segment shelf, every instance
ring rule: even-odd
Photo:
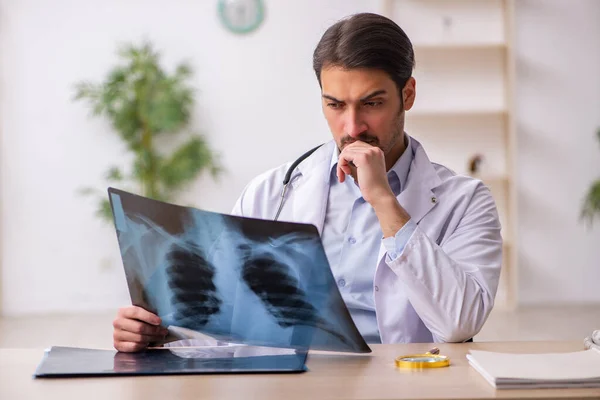
[[[436,118],[459,117],[463,118],[480,117],[503,117],[507,115],[507,111],[502,109],[494,110],[476,110],[472,109],[458,110],[427,110],[423,109],[419,110],[408,111],[406,114],[407,118],[429,118],[433,117]]]
[[[415,52],[426,51],[436,51],[465,50],[469,51],[484,50],[505,50],[508,48],[506,43],[458,43],[413,43],[413,48]]]
[[[512,251],[513,245],[510,239],[503,238],[503,243],[502,247],[503,253],[503,259],[508,259],[508,256],[511,251]],[[502,264],[503,270],[505,267],[505,262],[503,262],[503,266]]]
[[[508,181],[510,180],[508,176],[496,175],[497,176],[491,175],[487,176],[483,175],[484,176],[473,176],[473,178],[478,179],[480,179],[484,184],[489,185],[497,186],[498,185],[506,185],[510,182]]]
[[[500,0],[453,0],[431,0],[427,1],[415,0],[383,0],[383,8],[390,17],[398,22],[415,44],[433,44],[453,42],[459,44],[483,43],[485,45],[506,42],[506,5]]]
[[[463,175],[471,177],[475,179],[481,180],[486,186],[492,186],[496,187],[500,185],[507,186],[510,180],[509,176],[499,175],[479,175],[463,174]]]

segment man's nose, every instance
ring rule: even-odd
[[[354,110],[349,110],[346,116],[345,133],[351,137],[356,138],[368,130],[367,125],[362,119],[360,115],[361,114]]]

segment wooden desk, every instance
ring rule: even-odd
[[[600,398],[600,389],[495,390],[474,370],[468,365],[465,355],[469,349],[512,352],[559,352],[583,350],[582,342],[480,342],[482,343],[449,344],[439,345],[442,353],[451,357],[452,366],[445,368],[416,371],[396,369],[393,362],[396,355],[427,351],[432,346],[425,344],[391,345],[374,345],[372,355],[311,354],[308,363],[309,371],[301,374],[209,375],[57,379],[33,379],[32,375],[43,354],[43,350],[0,349],[0,400],[25,399],[136,399],[145,400],[154,398],[167,399],[310,399],[459,399],[526,398],[546,399],[555,398]]]

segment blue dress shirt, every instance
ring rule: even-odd
[[[328,260],[342,296],[357,328],[368,343],[381,343],[376,317],[373,290],[373,283],[377,259],[382,241],[387,251],[387,256],[392,260],[399,256],[416,228],[415,223],[411,220],[400,229],[394,237],[383,238],[382,230],[373,208],[363,198],[359,188],[352,177],[348,176],[342,184],[338,181],[336,173],[339,151],[336,147],[332,155],[330,174],[330,187],[322,236],[322,241]],[[405,187],[413,157],[409,136],[405,134],[406,150],[387,173],[389,185],[397,197]]]

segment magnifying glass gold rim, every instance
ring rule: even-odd
[[[417,354],[400,356],[395,359],[395,363],[397,367],[404,368],[418,369],[421,368],[434,368],[445,367],[450,365],[450,361],[449,357],[440,355],[436,355],[429,353],[423,354]],[[412,358],[428,358],[428,361],[419,361],[409,360]]]

